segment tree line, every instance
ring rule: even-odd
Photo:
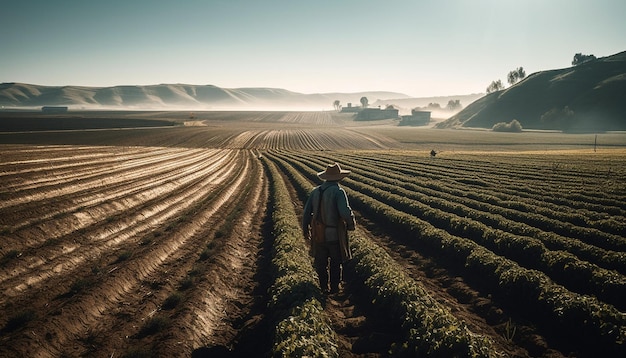
[[[461,105],[459,98],[454,100],[449,100],[447,106],[446,104],[445,110],[453,111],[454,110],[458,110],[462,108],[462,103]],[[417,110],[423,109],[430,110],[441,110],[442,108],[439,103],[429,103],[426,107],[420,108],[421,107],[414,108]],[[342,107],[340,100],[336,100],[332,103],[335,110],[340,111]],[[363,108],[367,108],[369,106],[367,97],[362,97],[360,101]],[[393,105],[388,105],[385,109],[390,109],[395,108]]]
[[[507,81],[509,85],[513,85],[526,77],[525,71],[522,66],[518,68],[509,72],[507,76]],[[580,53],[576,53],[573,58],[571,64],[574,66],[580,65],[587,62],[597,60],[596,56],[592,54],[587,55]],[[504,89],[504,86],[501,80],[497,79],[499,80],[492,81],[487,88],[486,91],[488,93],[499,91]]]

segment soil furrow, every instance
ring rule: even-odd
[[[212,187],[224,180],[228,173],[224,164],[228,157],[224,156],[205,171],[206,177],[202,178],[200,182],[181,193],[174,194],[174,190],[182,190],[175,188],[171,190],[173,197],[154,197],[147,199],[137,198],[140,205],[122,216],[112,217],[106,220],[111,222],[96,226],[89,231],[81,233],[80,238],[64,240],[54,247],[46,247],[46,257],[33,255],[28,263],[28,258],[23,258],[18,262],[2,270],[3,274],[2,290],[6,296],[10,296],[30,288],[38,282],[80,265],[87,258],[100,256],[101,252],[121,245],[127,238],[137,233],[160,225],[181,211],[186,204],[199,200],[208,188]],[[112,203],[106,203],[112,206],[115,212],[122,212],[137,205],[127,202],[119,205]],[[64,257],[70,257],[71,261],[63,261],[62,266],[55,263]],[[30,271],[35,273],[24,277]]]
[[[105,186],[99,187],[92,193],[87,189],[82,197],[75,197],[70,194],[64,196],[65,201],[59,199],[51,202],[36,203],[37,210],[25,209],[21,211],[9,212],[1,210],[8,218],[17,213],[24,215],[9,222],[10,226],[5,224],[5,242],[12,243],[14,249],[18,249],[35,246],[41,244],[42,233],[45,233],[44,239],[49,240],[65,234],[79,230],[99,220],[106,218],[108,211],[118,210],[117,206],[125,205],[128,209],[133,197],[155,197],[184,183],[194,179],[211,170],[211,166],[215,165],[215,159],[207,156],[208,161],[204,163],[202,159],[191,168],[172,168],[169,173],[150,171],[137,174],[133,173],[127,173],[126,178],[135,177],[138,181],[129,180],[120,182],[117,186],[121,191],[116,193],[115,188]],[[216,152],[220,156],[224,156],[229,152]],[[205,169],[200,169],[197,165],[201,166]],[[99,209],[98,206],[106,209]],[[152,176],[156,173],[156,178]]]
[[[249,189],[244,198],[239,199],[240,214],[234,219],[239,223],[228,237],[221,238],[222,249],[209,259],[209,264],[204,267],[202,277],[198,280],[198,284],[188,296],[184,306],[173,315],[172,330],[162,334],[155,347],[161,356],[185,355],[190,356],[194,350],[216,346],[232,347],[239,330],[235,325],[250,312],[255,299],[253,295],[254,287],[260,284],[254,279],[257,273],[256,260],[262,240],[260,228],[267,199],[261,166],[255,161],[254,175],[248,181]]]
[[[234,170],[237,160],[230,164],[223,180],[230,178],[236,178],[229,186],[227,190],[221,191],[212,204],[193,220],[163,239],[147,250],[146,255],[121,263],[117,269],[109,271],[109,275],[94,287],[79,295],[75,299],[71,298],[62,304],[61,311],[46,318],[42,324],[31,329],[35,336],[50,338],[45,345],[31,344],[27,355],[57,355],[63,352],[65,344],[68,340],[72,340],[101,319],[102,315],[121,303],[129,292],[157,270],[165,262],[171,259],[176,262],[176,254],[193,237],[194,233],[203,230],[203,224],[212,218],[237,189],[244,177]],[[56,328],[61,326],[65,329]]]
[[[473,288],[461,278],[438,264],[435,260],[425,257],[413,249],[391,239],[383,233],[373,233],[369,230],[373,225],[366,225],[365,229],[361,230],[361,234],[385,248],[385,251],[404,267],[407,273],[425,287],[434,299],[446,306],[452,308],[451,313],[461,321],[465,322],[469,329],[476,333],[491,337],[499,351],[503,352],[512,357],[563,357],[562,353],[550,348],[546,340],[531,326],[525,324],[522,317],[513,317],[511,313],[499,306],[487,295]]]
[[[170,165],[162,167],[151,166],[146,168],[134,168],[117,173],[115,181],[102,182],[97,185],[93,182],[94,187],[83,191],[65,194],[61,196],[40,201],[33,201],[17,207],[8,212],[4,208],[5,217],[2,223],[10,222],[12,230],[15,236],[21,236],[16,231],[29,226],[34,226],[39,222],[44,222],[54,218],[61,221],[63,214],[70,213],[83,218],[81,212],[87,211],[92,207],[108,201],[116,200],[149,190],[158,191],[160,187],[165,187],[178,180],[189,180],[211,162],[216,155],[224,155],[224,152],[214,151],[208,151],[205,155],[198,157],[196,161],[187,163],[172,161]]]
[[[15,192],[57,184],[62,181],[69,181],[75,178],[83,178],[88,175],[95,176],[113,169],[121,167],[130,163],[134,165],[141,164],[145,164],[142,161],[148,158],[158,158],[163,161],[163,156],[169,152],[173,154],[171,149],[156,149],[150,151],[142,150],[137,150],[131,153],[125,150],[115,150],[115,152],[110,150],[102,155],[85,160],[74,158],[67,158],[67,163],[59,164],[45,163],[30,167],[29,169],[21,169],[15,170],[10,173],[4,172],[0,177],[6,184],[0,193],[9,192]]]
[[[187,159],[184,152],[179,152],[164,156],[159,156],[146,161],[146,159],[131,163],[121,163],[112,171],[106,171],[96,174],[87,173],[72,180],[67,180],[60,178],[54,184],[41,186],[35,188],[22,191],[16,191],[11,193],[9,198],[0,203],[0,209],[4,209],[12,207],[19,204],[43,200],[84,191],[89,191],[95,187],[104,186],[108,184],[119,183],[120,181],[129,180],[121,175],[127,171],[127,166],[130,166],[138,175],[142,175],[138,167],[153,168],[157,167],[168,168],[176,167],[179,160],[193,160],[193,158]],[[202,153],[197,150],[197,154]]]

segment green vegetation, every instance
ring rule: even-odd
[[[512,85],[525,78],[526,77],[526,73],[523,67],[518,67],[517,69],[510,71],[508,75],[507,76],[507,82],[511,85]]]
[[[391,348],[390,353],[404,355],[430,355],[476,357],[494,357],[498,354],[487,338],[473,334],[444,307],[430,297],[426,290],[418,283],[403,273],[403,269],[383,250],[372,243],[357,236],[352,237],[354,257],[350,265],[363,282],[376,308],[389,317],[397,317],[397,325],[402,328],[403,335]],[[267,154],[290,177],[302,199],[309,193],[313,186],[299,171],[278,156]]]
[[[591,61],[596,60],[596,56],[592,54],[588,55],[585,55],[581,53],[576,53],[574,56],[571,64],[574,66],[580,65],[587,62]]]
[[[501,80],[495,80],[490,83],[490,84],[486,89],[487,94],[495,92],[500,91],[503,89],[504,89],[504,85],[503,85]]]
[[[360,102],[362,106],[362,108],[368,108],[369,102],[368,98],[364,96],[360,98]]]
[[[337,160],[354,171],[343,183],[353,207],[368,218],[398,235],[397,239],[422,252],[428,252],[462,271],[466,278],[493,292],[495,297],[535,322],[548,336],[563,340],[580,352],[614,354],[624,349],[621,343],[626,339],[625,320],[619,309],[624,309],[623,299],[626,295],[626,281],[624,270],[626,244],[624,223],[626,186],[613,181],[612,187],[606,188],[606,180],[616,179],[624,173],[614,173],[609,168],[622,165],[623,157],[613,156],[600,163],[594,157],[584,158],[550,156],[535,160],[517,154],[483,157],[472,155],[435,159],[411,156],[407,153],[355,152],[314,153],[277,151],[264,154],[290,178],[302,198],[317,179],[313,173],[323,169],[327,162]],[[420,291],[396,267],[385,269],[382,262],[366,264],[368,254],[377,250],[355,236],[355,267],[372,291],[373,300],[386,302],[379,309],[394,309],[390,316],[400,312],[406,323],[410,316],[405,310],[408,304],[393,304],[418,297],[423,300],[424,294],[412,294],[404,286]],[[459,352],[469,343],[462,338],[462,325],[451,341],[441,337],[437,338],[445,352]],[[394,349],[408,349],[413,352],[432,352],[425,342],[414,341],[408,333],[405,342],[396,344]],[[511,339],[514,331],[510,324],[506,333]],[[413,324],[430,320],[421,316]],[[382,252],[373,256],[380,260]],[[398,296],[389,296],[398,289]]]
[[[270,299],[268,306],[276,321],[272,356],[278,357],[305,356],[334,357],[338,356],[335,334],[328,319],[324,314],[321,302],[321,290],[317,281],[317,276],[308,257],[308,251],[302,238],[302,233],[287,188],[275,166],[263,158],[271,180],[271,202],[274,209],[272,216],[274,232],[274,241],[271,264],[273,281],[269,291]]]
[[[512,120],[512,121],[508,123],[504,122],[497,123],[493,126],[492,130],[496,132],[514,132],[512,133],[522,132],[522,127],[520,123],[515,119]]]
[[[487,87],[487,95],[466,106],[463,110],[443,123],[440,127],[461,127],[492,128],[499,120],[517,118],[525,129],[552,129],[585,132],[597,132],[626,130],[626,122],[623,115],[626,111],[626,104],[623,94],[626,90],[626,51],[614,55],[596,59],[578,53],[573,62],[574,67],[542,71],[530,75],[520,82],[503,91],[504,87],[500,80],[494,81]],[[542,121],[542,117],[554,109],[558,111],[567,106],[575,115],[568,117],[560,116],[561,122]],[[517,70],[510,74],[510,81],[516,81],[520,76]]]

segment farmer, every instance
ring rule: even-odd
[[[327,166],[325,171],[317,173],[318,177],[326,182],[313,189],[304,207],[304,212],[302,222],[302,227],[305,238],[311,241],[312,254],[314,258],[314,265],[320,280],[320,286],[325,293],[338,293],[341,277],[341,264],[351,258],[351,254],[348,241],[347,230],[355,231],[355,219],[344,189],[339,186],[339,181],[350,174],[350,170],[342,170],[339,164],[335,163]]]

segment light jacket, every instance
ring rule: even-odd
[[[346,194],[344,190],[339,186],[338,182],[334,182],[326,181],[321,185],[313,189],[304,207],[304,212],[302,222],[302,229],[305,236],[308,236],[309,228],[313,215],[318,209],[320,189],[323,189],[322,206],[323,221],[326,226],[325,233],[326,242],[338,241],[337,229],[342,218],[345,221],[347,230],[355,230],[355,219]]]

